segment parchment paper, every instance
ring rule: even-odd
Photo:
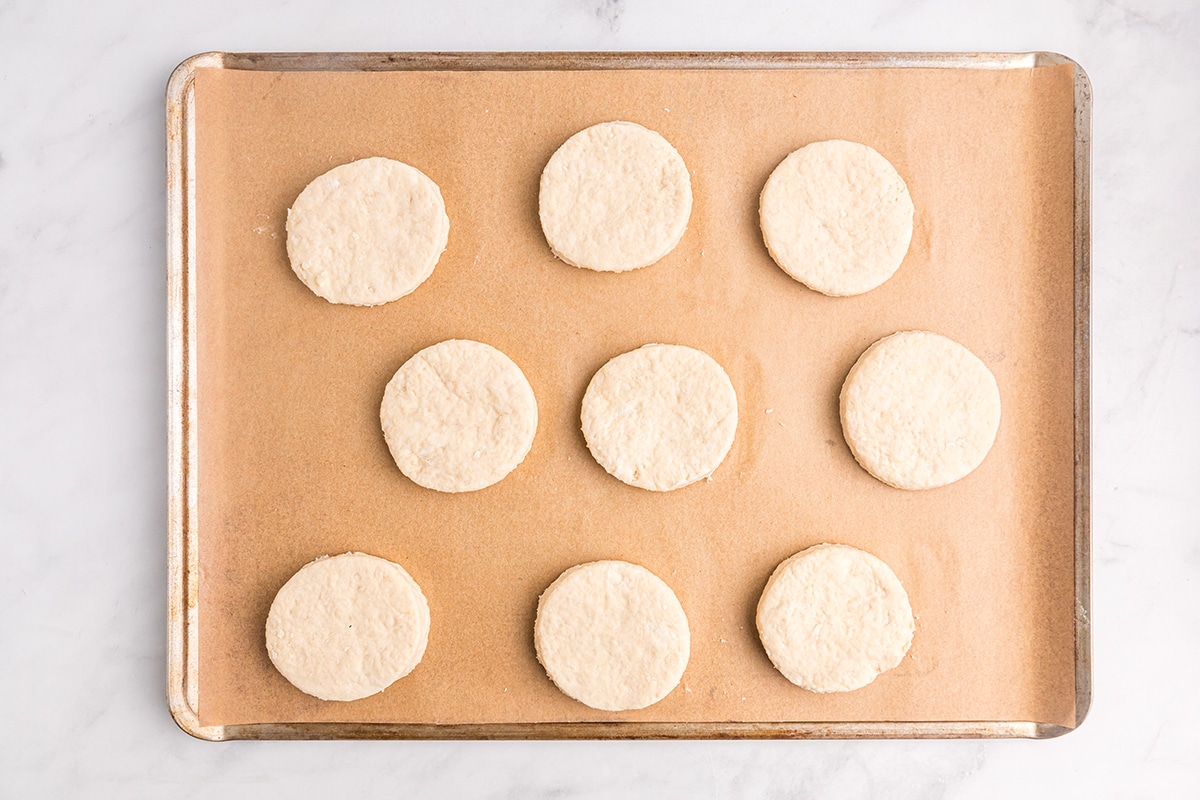
[[[200,720],[203,725],[280,721],[489,722],[603,720],[737,721],[1016,720],[1074,724],[1072,451],[1072,67],[1019,70],[879,70],[275,73],[202,69],[197,76]],[[1004,411],[996,444],[980,469],[949,487],[916,493],[889,488],[858,467],[842,438],[837,409],[839,387],[858,354],[883,335],[914,327],[940,332],[966,345],[991,367],[999,383]],[[284,229],[286,210],[306,183],[336,164],[379,154],[414,164],[441,185],[451,222],[448,247],[431,278],[407,298],[371,309],[330,305],[307,290],[288,268]],[[417,670],[377,696],[351,703],[324,703],[297,691],[272,668],[262,632],[273,594],[297,569],[318,556],[355,550],[400,562],[424,588],[433,618],[428,650]],[[757,197],[770,171],[790,150],[829,137],[869,143],[891,161],[908,183],[916,208],[914,242],[900,271],[880,288],[854,298],[825,298],[789,278],[769,259],[757,225]],[[376,416],[385,384],[409,355],[452,336],[498,346],[522,368],[538,396],[540,425],[529,458],[502,482],[479,492],[447,496],[404,479],[389,457]],[[605,557],[641,563],[673,586],[690,620],[693,652],[682,684],[648,710],[617,714],[591,710],[557,691],[534,658],[532,626],[538,595],[564,568]],[[691,171],[695,201],[688,230],[675,252],[649,268],[617,276],[576,269],[552,258],[537,221],[540,170],[561,142],[587,125],[618,118],[656,129],[677,147]],[[739,395],[735,446],[711,480],[663,495],[625,486],[592,461],[579,430],[579,403],[589,378],[607,359],[651,341],[698,346],[723,364]],[[781,559],[820,541],[852,544],[882,557],[905,583],[919,624],[904,663],[858,692],[820,696],[800,690],[774,670],[757,640],[753,609],[768,576]]]

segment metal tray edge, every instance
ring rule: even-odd
[[[667,739],[1055,738],[1078,728],[1089,714],[1092,696],[1091,588],[1090,237],[1092,85],[1086,71],[1070,57],[1050,52],[1009,53],[663,52],[230,53],[213,51],[191,56],[174,69],[166,89],[168,328],[168,708],[177,725],[190,736],[209,741],[245,739]],[[1010,69],[1072,64],[1075,77],[1074,361],[1075,379],[1075,652],[1076,697],[1073,727],[1026,721],[713,723],[561,723],[452,725],[347,723],[200,725],[197,682],[197,472],[194,271],[194,107],[193,84],[197,68],[292,71],[632,69],[911,68]]]
[[[194,199],[193,161],[194,111],[193,81],[196,68],[223,65],[221,53],[193,55],[174,70],[166,87],[168,316],[168,641],[167,700],[172,717],[183,731],[202,739],[224,739],[221,730],[199,726],[196,655],[197,630],[195,532],[197,528],[195,480],[196,462],[194,326],[194,244],[192,240]]]
[[[1090,712],[1092,696],[1091,579],[1091,314],[1091,137],[1093,91],[1089,76],[1078,62],[1057,54],[1040,54],[1058,59],[1055,63],[1071,63],[1074,69],[1075,189],[1074,250],[1075,272],[1075,342],[1075,623],[1076,708],[1073,730],[1078,729]]]

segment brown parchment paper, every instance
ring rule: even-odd
[[[493,722],[620,720],[707,721],[1018,720],[1073,725],[1072,66],[1021,70],[863,70],[277,73],[200,69],[196,77],[199,493],[199,715],[203,725],[280,721]],[[913,327],[938,331],[968,346],[994,370],[1004,412],[996,444],[980,469],[950,487],[907,493],[881,484],[854,463],[837,419],[839,386],[858,355],[878,337]],[[416,671],[377,696],[351,703],[324,703],[296,690],[274,671],[266,655],[262,629],[274,593],[297,569],[317,557],[355,549],[400,562],[424,588],[433,617],[428,649]],[[451,223],[449,245],[431,278],[406,299],[370,309],[332,305],[310,293],[290,271],[285,251],[285,211],[306,183],[336,164],[379,154],[414,164],[441,185]],[[768,257],[757,226],[757,196],[771,169],[795,147],[831,137],[869,143],[892,162],[907,182],[916,207],[914,242],[900,271],[880,288],[854,298],[825,298],[787,277]],[[404,478],[389,457],[376,416],[386,381],[416,350],[450,337],[474,338],[502,349],[524,370],[539,401],[539,429],[527,460],[497,486],[450,496],[423,489]],[[564,568],[605,557],[644,564],[674,588],[690,620],[692,655],[680,687],[648,710],[616,714],[591,710],[557,691],[534,658],[532,627],[538,595]],[[673,253],[649,268],[617,276],[580,270],[553,259],[539,228],[536,196],[541,168],[558,145],[585,125],[631,119],[659,132],[676,146],[691,171],[695,201],[687,233]],[[733,449],[711,480],[663,495],[625,486],[592,461],[579,430],[579,403],[589,378],[609,357],[652,341],[702,348],[724,365],[739,395],[739,424]],[[901,665],[858,692],[821,696],[794,687],[773,669],[757,640],[753,611],[768,575],[783,558],[820,541],[852,544],[883,558],[903,580],[918,618],[914,644]]]

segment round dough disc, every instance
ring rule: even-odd
[[[858,462],[877,479],[900,489],[929,489],[952,483],[974,470],[984,460],[996,437],[1001,413],[1000,394],[994,377],[982,361],[963,346],[939,334],[923,331],[906,331],[879,340],[862,354],[848,375],[841,392],[840,411],[845,439]]]
[[[727,375],[716,361],[700,350],[678,345],[651,344],[613,358],[594,375],[583,398],[581,414],[582,430],[593,457],[611,474],[629,485],[656,491],[670,491],[709,477],[725,458],[733,442],[737,421],[737,396]]]
[[[553,682],[567,695],[591,707],[610,712],[643,708],[661,700],[678,685],[689,659],[690,637],[686,615],[672,590],[662,580],[641,566],[621,561],[601,561],[571,567],[556,579],[539,598],[534,637],[537,656]]]
[[[468,340],[447,340],[419,351],[397,371],[386,387],[380,413],[383,432],[392,456],[403,474],[421,486],[445,492],[464,492],[482,489],[501,480],[521,463],[531,448],[537,425],[537,404],[531,387],[516,363],[490,345]]]
[[[780,563],[770,578],[758,604],[756,620],[760,638],[771,661],[788,680],[809,691],[824,693],[856,690],[872,682],[879,674],[898,665],[910,647],[914,630],[914,620],[907,594],[892,570],[876,556],[846,545],[822,544],[803,551]]]
[[[777,264],[793,278],[826,295],[841,296],[860,294],[883,284],[900,267],[912,238],[914,208],[907,186],[891,164],[872,147],[847,141],[836,140],[813,143],[790,154],[774,169],[760,196],[760,222],[766,246]]]
[[[544,169],[540,182],[539,211],[543,231],[554,254],[569,264],[599,271],[620,272],[647,266],[667,255],[681,240],[690,215],[692,200],[689,172],[678,152],[660,135],[637,124],[617,121],[594,125],[572,136],[555,152]]]
[[[287,251],[293,271],[313,292],[330,302],[363,306],[381,305],[409,294],[430,276],[447,243],[449,224],[439,187],[415,167],[377,156],[341,165],[316,178],[300,194],[287,214]]]
[[[267,616],[266,645],[269,657],[281,674],[301,691],[324,700],[353,701],[378,693],[413,670],[424,655],[431,623],[427,603],[418,585],[399,564],[359,552],[318,559],[300,569],[278,592]]]

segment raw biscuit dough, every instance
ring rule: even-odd
[[[613,358],[594,375],[586,391],[581,410],[582,429],[591,455],[611,474],[629,485],[656,491],[671,491],[710,476],[727,454],[733,441],[737,423],[737,395],[727,375],[716,361],[700,350],[678,345],[651,344]]]
[[[363,306],[381,305],[409,294],[430,276],[447,243],[449,223],[439,186],[416,168],[387,158],[374,157],[337,166],[315,179],[300,194],[287,214],[287,252],[294,272],[312,291],[330,302]]]
[[[678,152],[661,135],[634,123],[617,121],[594,125],[573,135],[552,156],[543,171],[540,184],[539,213],[544,234],[554,254],[569,264],[599,271],[620,272],[647,266],[667,255],[680,241],[690,216],[692,200],[689,172]]]
[[[644,708],[664,698],[679,683],[689,659],[690,639],[687,619],[676,596],[667,584],[645,568],[623,561],[599,561],[571,567],[556,579],[539,598],[534,634],[537,656],[554,683],[567,695],[591,707],[610,712]]]
[[[939,334],[923,331],[906,331],[879,340],[862,354],[847,377],[840,395],[840,412],[845,438],[855,458],[868,472],[887,484],[902,489],[929,489],[949,484],[967,475],[983,461],[996,438],[1001,412],[1000,394],[994,377],[982,361],[963,346]]]
[[[265,633],[268,656],[281,674],[301,691],[324,700],[350,701],[376,694],[412,671],[419,664],[426,647],[430,624],[429,608],[419,586],[401,566],[384,559],[359,553],[348,553],[333,557],[323,557],[301,568],[278,592],[268,614]]]
[[[884,283],[900,267],[912,238],[914,206],[904,181],[885,158],[869,146],[840,140],[816,142],[791,153],[774,169],[760,196],[760,223],[767,248],[778,265],[793,278],[826,295],[843,296],[864,293]]]
[[[421,486],[444,492],[464,492],[482,489],[501,480],[521,463],[530,450],[537,425],[537,406],[533,391],[520,369],[504,354],[489,345],[469,340],[447,340],[419,351],[397,371],[386,387],[380,413],[383,432],[392,455],[402,473]]]
[[[760,638],[772,663],[790,681],[807,690],[820,693],[851,691],[871,683],[879,674],[898,665],[910,647],[915,624],[907,593],[891,569],[876,556],[846,545],[822,544],[803,551],[782,562],[770,577],[758,604],[756,620]]]

